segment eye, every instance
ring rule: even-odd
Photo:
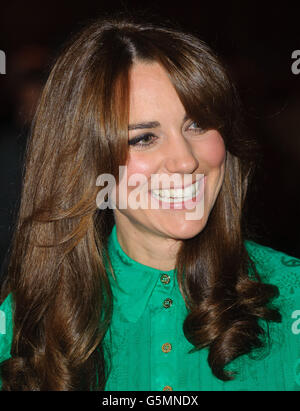
[[[201,126],[199,122],[195,121],[194,121],[190,123],[189,124],[189,125],[187,129],[188,130],[193,131],[191,132],[201,133],[205,131]]]
[[[157,137],[153,134],[151,133],[147,133],[133,138],[129,140],[128,144],[131,146],[137,147],[140,148],[147,147],[153,144],[154,144],[154,139]]]

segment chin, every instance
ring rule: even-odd
[[[170,230],[174,239],[179,240],[186,240],[194,237],[200,233],[204,228],[206,224],[204,220],[202,219],[199,221],[193,220],[189,221],[185,221],[185,223],[181,225],[183,226],[178,225]]]

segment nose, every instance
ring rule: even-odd
[[[174,173],[188,174],[192,174],[199,166],[199,162],[197,158],[189,141],[181,135],[177,135],[176,137],[170,138],[167,144],[167,150],[165,158],[165,167],[167,172],[171,174]]]

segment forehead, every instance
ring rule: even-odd
[[[133,65],[130,74],[130,116],[132,121],[134,118],[147,117],[157,115],[166,110],[175,112],[184,110],[181,102],[174,87],[171,82],[165,69],[158,62],[148,63],[138,62]]]

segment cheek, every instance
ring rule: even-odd
[[[136,175],[134,174],[139,174],[145,177],[149,181],[151,178],[151,174],[157,173],[155,163],[153,160],[153,156],[151,159],[144,155],[137,153],[133,153],[135,154],[131,154],[126,165],[127,167],[126,172],[121,179],[117,187],[127,187],[126,189],[127,195],[132,191],[136,189],[139,184],[144,185],[145,181],[143,177],[142,184],[140,181],[133,186],[132,185],[128,186],[128,182],[131,176]],[[127,196],[121,190],[120,197],[124,198]],[[117,198],[119,198],[119,193],[117,189]]]
[[[203,144],[199,148],[200,152],[199,153],[199,158],[206,162],[211,168],[216,168],[220,167],[223,163],[226,157],[226,150],[224,142],[222,137],[217,131],[213,130],[210,133],[210,134]]]
[[[142,174],[148,179],[152,175],[150,174],[155,173],[155,165],[153,159],[147,159],[147,156],[139,156],[139,155],[135,153],[134,155],[131,155],[127,164],[127,168],[128,178],[133,174],[137,173]]]

